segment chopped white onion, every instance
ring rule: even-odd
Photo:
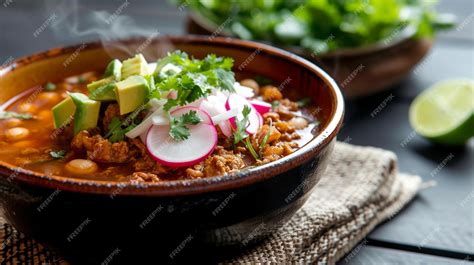
[[[155,115],[160,115],[163,113],[163,109],[161,108],[159,108],[147,117],[136,127],[125,134],[127,137],[131,138],[135,138],[141,135],[142,134],[147,132],[149,128],[153,125],[152,121],[152,117],[157,116]]]
[[[238,109],[235,108],[219,114],[214,116],[212,116],[212,120],[214,124],[218,124],[229,119],[238,115]]]
[[[149,73],[153,73],[155,70],[157,65],[156,61],[155,63],[149,63],[148,66]]]

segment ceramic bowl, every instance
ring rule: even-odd
[[[180,49],[200,59],[210,53],[235,58],[234,69],[238,77],[258,74],[273,79],[276,83],[288,82],[288,88],[284,91],[291,97],[311,97],[313,103],[319,107],[320,124],[311,141],[287,157],[268,164],[232,174],[200,179],[160,182],[147,185],[72,178],[67,176],[45,175],[28,171],[0,161],[0,196],[3,212],[8,222],[20,231],[56,251],[69,261],[80,264],[99,263],[111,258],[115,262],[131,263],[145,260],[176,261],[194,256],[188,253],[199,253],[200,260],[224,255],[225,251],[214,252],[210,249],[242,249],[260,241],[280,227],[304,204],[317,182],[322,176],[342,122],[344,105],[342,95],[335,82],[322,70],[308,61],[288,52],[259,43],[226,38],[210,38],[194,36],[169,36],[151,39],[132,39],[111,43],[86,43],[81,45],[55,49],[22,58],[0,69],[0,103],[29,88],[50,81],[58,81],[66,77],[93,70],[102,71],[111,58],[126,58],[137,52],[142,52],[149,62],[161,57],[169,51]]]

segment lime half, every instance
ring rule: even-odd
[[[457,80],[448,80],[438,83],[421,93],[411,104],[409,114],[410,122],[414,130],[419,134],[437,143],[448,145],[463,145],[470,137],[474,136],[474,80],[462,79]]]

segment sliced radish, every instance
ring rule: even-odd
[[[188,104],[187,105],[187,106],[191,106],[199,108],[202,102],[202,101],[206,100],[203,98],[201,98]]]
[[[207,99],[201,102],[200,108],[206,111],[214,117],[222,114],[227,112],[225,105],[227,98],[224,94],[220,92],[216,92],[215,95],[208,96]],[[223,134],[227,137],[232,137],[232,128],[230,122],[227,120],[213,123],[218,125],[221,130]]]
[[[239,120],[243,119],[242,111],[244,108],[244,106],[248,106],[251,110],[248,116],[249,123],[246,128],[246,132],[250,134],[255,134],[258,130],[261,125],[261,119],[260,115],[254,107],[250,103],[250,102],[243,97],[236,94],[231,94],[228,98],[225,106],[229,110],[234,109],[238,109],[238,114],[236,118],[230,118],[229,120],[233,127],[236,128],[236,123],[235,119],[237,118]]]
[[[234,84],[234,89],[237,94],[246,98],[250,98],[254,97],[254,93],[253,89],[249,87],[243,86],[240,83],[236,82]]]
[[[200,118],[201,118],[203,124],[204,123],[213,125],[213,123],[210,114],[203,110],[196,107],[190,106],[185,106],[176,109],[169,114],[174,117],[178,117],[191,111],[196,111]]]
[[[227,137],[231,137],[233,133],[232,130],[232,126],[230,122],[231,121],[225,121],[218,124],[218,125],[221,130],[222,133]]]
[[[178,117],[190,112],[191,111],[195,111],[202,121],[200,122],[213,125],[214,124],[211,117],[210,116],[207,112],[196,107],[190,106],[183,106],[185,107],[180,107],[176,109],[169,114],[174,117]],[[161,114],[153,116],[152,121],[153,125],[158,125],[156,126],[164,125],[168,125],[170,121],[168,117],[163,113],[161,113]]]
[[[254,106],[258,113],[259,113],[262,115],[270,111],[272,107],[273,106],[269,103],[259,100],[251,100],[250,103]]]
[[[161,164],[171,167],[184,167],[191,166],[200,162],[209,156],[214,150],[218,141],[216,128],[213,125],[205,123],[200,123],[197,125],[192,125],[188,127],[190,130],[190,135],[188,139],[181,141],[174,141],[169,134],[169,126],[152,126],[148,132],[146,139],[146,143],[147,149],[151,156]]]
[[[156,115],[152,117],[152,124],[155,125],[168,125],[170,121],[169,120],[162,112],[162,115]]]

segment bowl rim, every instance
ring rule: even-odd
[[[153,183],[138,183],[80,179],[62,176],[47,175],[31,171],[0,161],[0,177],[5,178],[11,182],[17,181],[35,186],[75,192],[108,195],[112,198],[116,196],[130,195],[145,196],[169,196],[188,195],[207,192],[225,190],[248,185],[274,177],[280,173],[294,168],[314,158],[335,139],[343,122],[344,112],[344,102],[342,94],[337,84],[329,75],[316,65],[301,57],[281,49],[264,44],[255,42],[226,37],[213,37],[193,35],[164,35],[153,38],[153,42],[166,41],[173,43],[192,44],[199,45],[212,43],[212,46],[224,46],[229,48],[254,50],[259,49],[261,53],[283,59],[292,64],[297,64],[309,70],[320,78],[331,94],[332,104],[335,105],[325,128],[304,146],[287,156],[267,164],[242,170],[232,173],[213,177],[187,180],[176,180]],[[56,48],[17,59],[7,66],[0,67],[0,77],[16,69],[28,64],[74,52],[83,44]],[[84,51],[104,48],[102,41],[87,42]],[[146,37],[134,37],[115,41],[123,43],[136,43]]]

